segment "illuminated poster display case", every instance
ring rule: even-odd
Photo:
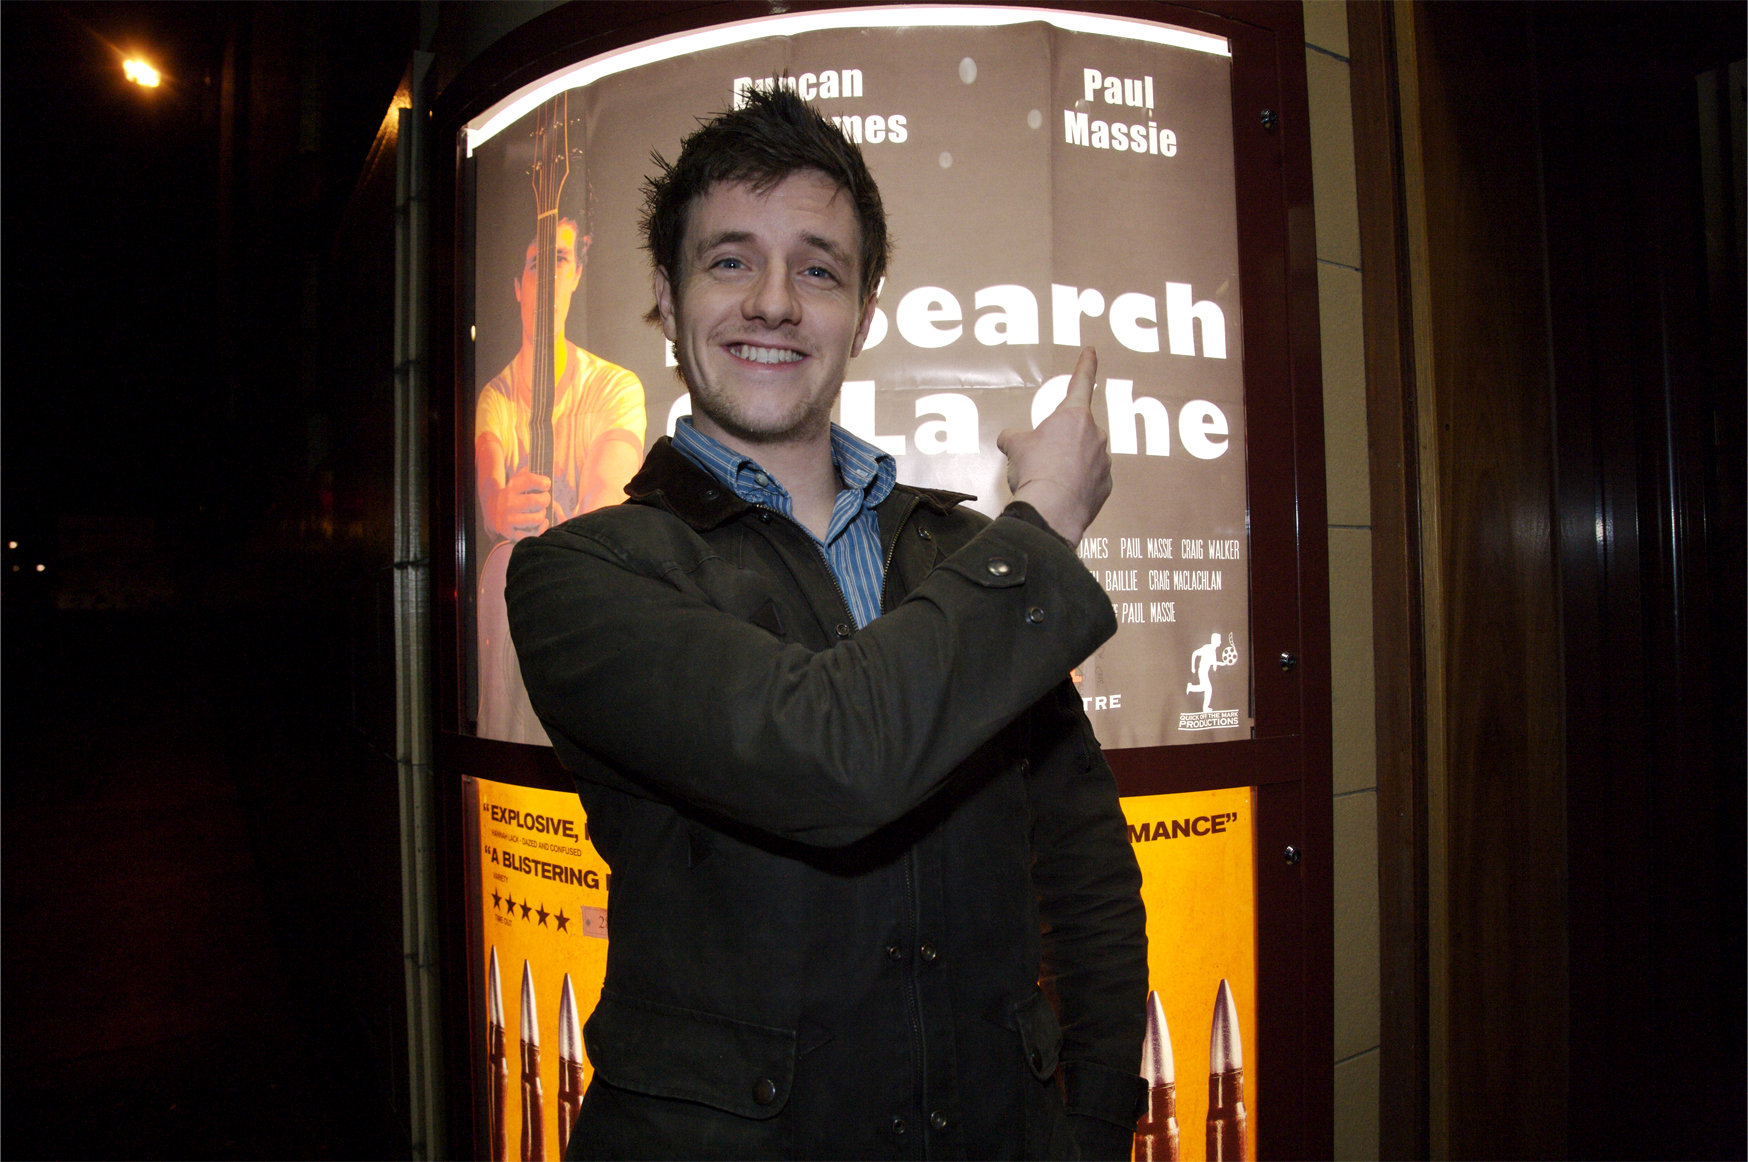
[[[435,522],[455,548],[439,560],[440,772],[445,810],[447,1055],[455,1130],[482,1157],[561,1150],[590,1070],[580,1031],[599,992],[607,947],[610,871],[588,842],[587,818],[527,705],[502,619],[503,561],[518,538],[618,498],[631,469],[690,406],[661,332],[643,318],[652,300],[636,222],[651,150],[672,158],[697,118],[730,107],[753,87],[790,84],[861,144],[883,193],[897,246],[865,351],[850,366],[836,421],[896,456],[901,480],[969,493],[991,515],[1007,502],[996,434],[1047,415],[1083,342],[1101,352],[1094,412],[1110,434],[1116,490],[1079,549],[1111,600],[1120,631],[1072,675],[1118,780],[1150,917],[1149,1041],[1138,1067],[1155,1086],[1135,1156],[1190,1159],[1316,1156],[1330,1149],[1330,725],[1320,386],[1302,38],[1297,5],[779,5],[571,5],[503,39],[448,88],[435,113],[434,389]]]

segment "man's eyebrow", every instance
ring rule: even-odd
[[[756,237],[752,232],[743,230],[725,230],[699,240],[696,246],[696,254],[701,255],[714,248],[726,244],[733,244],[753,241]]]
[[[851,256],[836,241],[817,235],[809,234],[804,236],[804,241],[810,245],[824,252],[838,262],[848,264],[851,260]]]

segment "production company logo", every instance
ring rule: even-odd
[[[1235,635],[1213,632],[1207,642],[1191,652],[1189,663],[1195,680],[1186,685],[1186,694],[1201,694],[1201,711],[1186,711],[1179,714],[1178,727],[1179,731],[1194,731],[1237,727],[1241,724],[1239,709],[1213,709],[1215,670],[1234,666],[1240,658]]]

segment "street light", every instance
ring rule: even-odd
[[[124,74],[127,80],[147,88],[154,88],[160,86],[161,80],[159,72],[143,60],[129,59],[123,63]]]

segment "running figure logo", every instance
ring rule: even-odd
[[[1238,709],[1216,710],[1212,708],[1214,693],[1213,675],[1215,670],[1235,665],[1239,656],[1235,637],[1228,635],[1222,648],[1223,636],[1217,632],[1211,634],[1209,641],[1192,652],[1189,665],[1196,680],[1186,685],[1186,694],[1202,694],[1201,708],[1199,712],[1185,711],[1179,715],[1179,730],[1203,730],[1239,726]]]

